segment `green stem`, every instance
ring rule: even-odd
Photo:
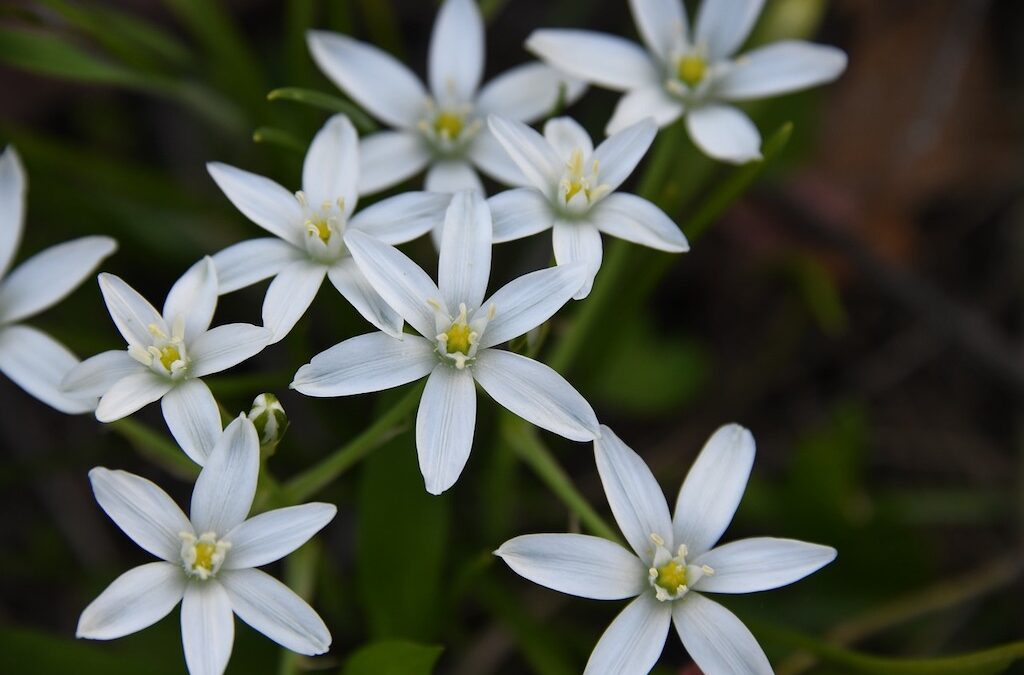
[[[130,442],[137,451],[148,460],[157,464],[172,474],[183,479],[192,480],[198,475],[200,467],[193,463],[179,447],[164,436],[143,423],[130,418],[124,418],[110,423],[108,426]]]
[[[286,87],[273,90],[267,94],[267,99],[271,101],[286,100],[300,103],[332,112],[342,113],[348,116],[356,128],[362,133],[369,133],[377,130],[378,126],[372,119],[357,106],[349,101],[339,97],[313,90],[296,87]]]

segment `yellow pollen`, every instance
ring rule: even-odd
[[[447,111],[443,111],[435,117],[433,122],[434,128],[438,135],[446,136],[449,138],[454,138],[458,137],[462,130],[464,125],[463,117],[458,113]]]
[[[174,345],[166,345],[160,349],[160,361],[164,368],[170,371],[173,364],[181,359],[179,349]]]
[[[455,323],[446,331],[447,339],[445,344],[447,353],[451,354],[457,352],[468,355],[470,350],[470,338],[471,330],[468,324],[464,323]]]
[[[214,564],[213,557],[216,550],[216,543],[199,540],[195,545],[195,560],[193,564],[193,569],[202,568],[208,572],[212,572]]]
[[[671,593],[676,593],[679,588],[687,584],[687,578],[686,567],[673,560],[656,569],[657,576],[655,583]]]
[[[677,63],[677,75],[680,81],[691,87],[698,85],[704,79],[707,69],[707,64],[703,58],[699,55],[689,54],[681,57]]]
[[[325,219],[319,218],[321,219],[307,221],[307,226],[310,233],[315,233],[325,244],[331,238],[331,229]]]

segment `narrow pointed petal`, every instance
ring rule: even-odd
[[[597,147],[593,155],[593,161],[598,163],[600,182],[613,190],[617,189],[629,176],[646,153],[657,134],[657,126],[654,120],[648,117],[607,138]]]
[[[217,303],[219,286],[215,266],[211,257],[207,256],[195,264],[180,278],[175,282],[166,299],[163,310],[163,315],[168,325],[172,327],[179,317],[185,321],[185,339],[187,343],[207,330],[212,320]]]
[[[494,349],[480,350],[473,368],[474,376],[485,391],[502,406],[537,426],[575,441],[591,441],[598,435],[598,423],[593,410],[580,393],[560,375],[548,366],[515,353]]]
[[[661,537],[671,551],[686,541],[672,541],[672,521],[664,494],[647,465],[639,455],[620,440],[610,428],[602,425],[600,437],[594,443],[595,459],[604,489],[614,517],[625,537],[639,557],[649,564],[654,558],[655,546],[651,534]]]
[[[331,117],[313,138],[303,165],[302,186],[311,205],[318,206],[326,202],[335,204],[339,198],[344,200],[346,215],[351,214],[356,206],[358,197],[356,188],[360,169],[359,138],[348,117],[341,113]]]
[[[230,531],[224,538],[231,543],[230,554],[225,558],[224,569],[239,569],[263,566],[284,557],[305,543],[333,519],[337,511],[335,505],[323,503],[309,503],[265,512],[243,522]]]
[[[684,106],[682,102],[668,95],[661,85],[652,85],[629,91],[622,96],[616,106],[612,116],[606,126],[605,132],[609,135],[617,133],[646,118],[652,118],[659,127],[665,127],[675,121],[683,114]]]
[[[677,224],[659,208],[651,202],[635,195],[623,193],[616,193],[608,196],[592,208],[588,218],[598,229],[606,234],[635,243],[664,251],[676,253],[688,251],[689,247],[687,240]]]
[[[418,410],[416,424],[416,440],[419,463],[427,492],[437,495],[447,490],[456,482],[468,459],[472,446],[476,417],[476,395],[473,377],[468,369],[460,370],[442,364],[435,366],[427,381]]]
[[[313,58],[323,73],[337,86],[350,96],[370,113],[387,124],[400,128],[412,128],[423,114],[427,94],[418,78],[405,66],[392,56],[373,46],[352,39],[344,35],[322,31],[310,31],[307,35],[307,43]]]
[[[350,220],[348,227],[367,233],[385,244],[397,245],[415,239],[443,223],[446,211],[451,199],[450,195],[423,191],[408,192],[385,199],[363,209]]]
[[[144,348],[152,343],[152,335],[148,327],[156,326],[166,334],[168,329],[160,313],[142,296],[119,277],[106,273],[101,273],[98,277],[99,286],[110,315],[119,331],[129,345],[137,345]]]
[[[492,240],[492,224],[490,211],[481,192],[464,192],[454,194],[446,213],[438,265],[438,285],[445,303],[453,312],[463,302],[472,311],[479,307],[485,294],[490,272]]]
[[[226,370],[254,356],[263,350],[270,342],[273,334],[268,329],[243,323],[219,325],[199,336],[191,345],[189,354],[192,360],[191,375],[196,378]]]
[[[0,323],[13,323],[34,315],[52,306],[72,292],[89,276],[102,260],[115,251],[117,244],[112,238],[100,236],[90,236],[59,244],[43,251],[24,262],[0,283]]]
[[[305,257],[302,251],[287,242],[275,237],[267,237],[240,242],[224,249],[212,256],[217,272],[218,292],[222,295],[251,285],[275,275],[290,263]]]
[[[468,156],[474,166],[495,181],[504,185],[513,186],[522,186],[530,184],[522,172],[490,130],[484,127],[473,140],[468,150]]]
[[[579,262],[585,266],[587,273],[583,283],[573,296],[577,300],[585,298],[589,295],[596,275],[601,265],[603,253],[600,231],[587,221],[573,222],[558,220],[553,224],[553,245],[556,262],[561,265]]]
[[[390,307],[373,288],[351,258],[346,258],[328,269],[328,276],[333,285],[358,313],[374,326],[393,338],[402,339],[404,322],[401,316]]]
[[[483,193],[484,189],[479,177],[471,164],[463,160],[442,160],[434,163],[428,168],[424,184],[426,191],[451,194],[462,191],[473,191]]]
[[[671,603],[657,601],[653,593],[645,592],[630,603],[615,619],[604,632],[589,659],[583,675],[602,675],[614,673],[618,675],[646,675],[653,668],[661,654],[667,636],[672,614]]]
[[[414,131],[380,131],[364,137],[360,140],[360,169],[358,181],[358,194],[372,194],[386,189],[398,184],[419,173],[429,163],[431,156],[421,135]]]
[[[262,314],[263,325],[271,332],[271,343],[275,343],[286,337],[311,304],[321,286],[328,266],[308,260],[301,260],[290,264],[279,272],[270,286],[264,299]]]
[[[531,123],[549,114],[555,109],[563,88],[565,104],[570,105],[580,98],[587,87],[582,80],[570,77],[543,63],[530,62],[512,68],[491,79],[482,89],[476,103],[476,108],[482,116],[493,113],[526,123]]]
[[[700,556],[711,548],[720,538],[730,523],[743,495],[754,460],[755,446],[753,437],[747,429],[735,424],[720,427],[707,441],[687,475],[677,497],[673,520],[676,544],[687,544],[691,556]]]
[[[703,592],[734,593],[747,593],[773,589],[796,582],[821,568],[835,559],[837,550],[831,547],[790,539],[760,537],[736,541],[714,548],[694,560],[694,565],[708,565],[714,570],[713,574],[702,576],[693,589]]]
[[[101,398],[95,412],[97,420],[106,423],[123,418],[164,396],[174,386],[169,378],[160,376],[147,369],[142,372],[129,375],[115,382]]]
[[[253,423],[241,414],[227,427],[211,452],[195,484],[192,496],[190,517],[197,534],[212,532],[222,536],[241,523],[246,517],[251,507],[256,488],[259,460],[259,442]]]
[[[431,37],[428,61],[428,71],[430,87],[435,98],[440,101],[470,102],[474,98],[481,79],[484,66],[484,24],[475,0],[445,0],[436,17]]]
[[[612,600],[636,597],[648,588],[648,569],[640,559],[618,544],[599,537],[576,534],[535,534],[516,537],[502,544],[495,554],[500,557],[520,576],[548,588],[573,595],[593,599]]]
[[[415,335],[405,335],[401,340],[382,333],[371,333],[348,339],[315,356],[310,363],[301,367],[296,373],[291,387],[308,396],[327,397],[342,396],[384,390],[405,384],[427,376],[437,363],[434,343]]]
[[[201,379],[189,379],[172,388],[160,401],[165,421],[176,442],[189,457],[200,466],[204,465],[222,433],[221,418],[218,406],[208,386]]]
[[[280,645],[294,652],[310,656],[325,653],[329,648],[332,640],[329,631],[320,617],[304,600],[279,581],[257,569],[240,569],[226,572],[218,577],[229,596],[232,609],[242,621]]]
[[[436,333],[434,312],[429,302],[443,303],[441,292],[427,274],[409,258],[392,246],[382,243],[371,236],[357,230],[350,230],[345,237],[345,242],[361,271],[381,297],[424,337],[432,340]]]
[[[748,100],[797,91],[835,80],[846,69],[847,57],[843,51],[836,48],[802,41],[789,40],[772,43],[742,55],[716,84],[715,94],[726,100]]]
[[[551,194],[560,181],[564,162],[555,150],[542,135],[524,124],[492,113],[488,118],[488,127],[530,184],[546,195]]]
[[[180,566],[165,562],[153,562],[130,569],[116,579],[94,600],[87,606],[80,617],[76,631],[76,637],[101,640],[109,640],[129,635],[152,625],[169,614],[182,599],[186,583],[184,571]]]
[[[583,127],[572,118],[566,116],[549,119],[544,125],[544,137],[552,146],[563,160],[568,161],[574,151],[578,149],[582,151],[584,157],[588,159],[593,152],[592,139]]]
[[[495,314],[487,325],[479,345],[482,350],[515,338],[542,324],[552,316],[569,300],[586,278],[587,270],[582,264],[570,263],[540,270],[519,277],[504,286],[482,304],[480,312],[489,312],[493,305]]]
[[[8,146],[0,157],[0,279],[4,276],[10,267],[21,240],[24,222],[27,187],[27,176],[19,156],[13,146]]]
[[[219,162],[206,165],[210,175],[235,207],[251,221],[278,237],[300,248],[304,246],[302,229],[303,217],[302,208],[294,195],[272,180]]]
[[[33,397],[65,414],[79,414],[95,410],[97,403],[97,395],[80,392],[67,392],[62,389],[63,378],[79,363],[76,357],[65,347],[43,332],[25,325],[0,327],[0,371]]]
[[[613,35],[577,29],[540,29],[533,32],[526,41],[526,48],[550,65],[574,77],[612,90],[625,91],[649,84],[656,84],[659,78],[656,66],[648,52],[633,42]]]
[[[118,381],[127,376],[141,372],[146,368],[123,350],[110,350],[91,357],[75,365],[66,374],[60,384],[60,390],[74,397],[101,397]],[[0,355],[7,350],[0,348]]]
[[[671,603],[673,622],[686,650],[703,673],[729,673],[733,675],[771,675],[773,671],[767,658],[754,637],[742,622],[731,612],[721,605],[695,592],[690,592],[679,602]]]
[[[181,633],[186,664],[190,675],[222,675],[227,666],[232,650],[234,634],[234,623],[231,600],[222,585],[216,579],[201,583],[187,584],[182,601],[181,616]]]
[[[192,525],[180,508],[159,486],[146,479],[128,472],[97,467],[89,471],[89,479],[98,504],[120,529],[144,550],[168,562],[180,562],[181,533],[192,533]]]
[[[630,0],[629,4],[635,22],[639,32],[649,50],[656,55],[664,62],[669,62],[674,48],[689,40],[689,31],[687,18],[681,0]]]
[[[529,187],[504,191],[489,198],[488,203],[492,214],[493,224],[494,243],[501,243],[527,237],[552,227],[555,220],[555,215],[547,198],[535,188]]]
[[[687,127],[691,138],[705,154],[715,159],[736,164],[741,164],[761,158],[760,150],[761,140],[759,131],[746,114],[736,108],[725,105],[709,104],[690,110],[686,117]]]
[[[705,0],[697,11],[695,30],[695,43],[707,45],[709,60],[713,62],[723,59],[733,54],[745,42],[758,18],[764,4],[764,0]]]

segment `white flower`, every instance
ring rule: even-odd
[[[254,427],[243,415],[232,422],[222,434],[195,484],[188,518],[159,486],[135,474],[98,467],[88,473],[96,499],[108,516],[139,546],[162,560],[133,568],[113,581],[80,615],[76,636],[106,641],[134,633],[161,620],[181,601],[181,631],[186,663],[191,675],[218,675],[224,671],[231,653],[234,633],[233,613],[259,632],[292,651],[308,655],[323,654],[331,644],[331,634],[315,611],[285,585],[256,568],[276,561],[301,546],[335,516],[336,506],[324,503],[311,503],[270,511],[246,520],[256,491],[259,462],[259,445]]]
[[[569,299],[583,281],[585,270],[579,265],[558,266],[523,275],[484,300],[490,269],[492,228],[490,214],[480,192],[457,192],[446,214],[439,260],[438,284],[400,251],[361,232],[350,232],[345,239],[360,267],[375,289],[420,335],[405,334],[401,339],[378,333],[356,336],[325,351],[297,371],[292,387],[310,396],[341,396],[381,390],[402,385],[429,375],[417,414],[416,439],[419,462],[428,493],[439,494],[453,485],[466,463],[472,445],[476,414],[475,381],[502,406],[540,427],[577,441],[593,440],[599,431],[593,409],[567,381],[549,367],[523,356],[493,347],[523,334],[547,320]]]
[[[409,192],[380,202],[354,215],[358,197],[356,185],[360,175],[360,155],[357,134],[346,116],[337,114],[328,121],[312,141],[303,166],[303,190],[294,195],[272,180],[224,164],[212,163],[207,166],[218,186],[243,214],[276,237],[249,240],[229,247],[212,256],[218,271],[219,293],[226,293],[275,276],[266,294],[262,311],[264,326],[272,330],[275,342],[285,337],[308,308],[326,276],[361,315],[382,331],[395,335],[402,332],[402,320],[367,283],[349,255],[343,241],[346,229],[363,230],[391,244],[403,243],[420,236],[441,223],[450,196],[423,192]]]
[[[523,178],[494,141],[482,123],[487,114],[495,112],[530,123],[554,109],[562,86],[568,103],[582,95],[583,84],[563,76],[544,64],[533,62],[513,68],[479,89],[484,63],[484,24],[474,0],[446,0],[439,11],[431,39],[428,64],[429,94],[415,74],[383,50],[339,34],[311,31],[307,43],[314,59],[326,76],[378,119],[396,129],[375,133],[362,140],[363,167],[358,186],[360,194],[374,193],[408,179],[430,165],[424,186],[430,191],[453,192],[465,189],[483,190],[474,166],[502,183],[520,185]]]
[[[79,396],[63,392],[59,386],[65,374],[78,363],[78,359],[64,346],[45,333],[19,323],[52,306],[72,292],[118,246],[112,238],[101,236],[88,236],[51,247],[37,254],[8,273],[22,236],[26,206],[27,178],[15,149],[9,146],[0,157],[0,371],[32,396],[62,412],[71,414],[89,412],[96,408],[96,396]]]
[[[510,190],[491,197],[488,202],[494,218],[494,242],[500,243],[528,236],[552,228],[555,259],[558,265],[579,260],[587,269],[587,279],[574,297],[580,300],[588,295],[602,260],[601,232],[626,240],[668,252],[688,251],[687,240],[676,224],[658,207],[639,196],[613,192],[632,172],[653,141],[657,128],[652,119],[645,119],[609,137],[595,149],[589,136],[579,124],[567,116],[546,122],[543,136],[524,124],[492,114],[487,121],[491,131],[525,175],[531,186]]]
[[[70,371],[62,382],[64,390],[78,395],[101,396],[95,415],[100,422],[111,422],[129,415],[160,398],[165,421],[176,441],[194,462],[203,465],[221,434],[221,419],[218,406],[209,388],[200,378],[229,368],[259,353],[269,342],[271,331],[250,324],[236,323],[209,328],[217,302],[217,276],[212,259],[207,257],[192,266],[173,286],[167,297],[161,314],[142,296],[116,275],[104,273],[99,275],[99,284],[111,318],[128,344],[127,350],[110,350],[85,360]]]
[[[580,30],[554,29],[536,30],[526,41],[527,48],[552,65],[576,77],[613,90],[625,92],[606,128],[609,135],[651,115],[663,127],[685,114],[690,137],[710,157],[739,164],[760,157],[760,134],[746,114],[726,102],[750,100],[796,91],[834,80],[844,71],[848,58],[840,49],[796,40],[779,41],[738,56],[732,56],[747,38],[760,13],[764,0],[703,0],[692,33],[681,0],[630,0],[633,17],[647,48],[613,35]]]
[[[708,675],[771,674],[771,666],[752,634],[734,614],[702,593],[745,593],[767,590],[793,583],[835,559],[834,548],[787,539],[751,538],[715,546],[731,520],[745,489],[754,458],[754,440],[747,430],[737,425],[726,425],[711,435],[680,489],[673,517],[654,477],[642,459],[604,426],[594,448],[597,465],[613,515],[633,552],[603,538],[574,534],[542,534],[521,536],[508,541],[495,552],[521,576],[558,591],[592,599],[620,599],[636,597],[607,628],[587,662],[586,675],[628,675],[649,673],[661,653],[671,621],[695,664]]]

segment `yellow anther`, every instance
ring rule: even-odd
[[[463,129],[464,123],[463,117],[459,113],[447,111],[443,111],[434,118],[433,124],[434,129],[438,135],[450,138],[457,138]]]
[[[311,234],[314,234],[320,238],[324,243],[328,242],[331,237],[332,232],[330,227],[326,220],[322,218],[319,218],[315,220],[306,220],[307,231]]]
[[[656,584],[670,593],[676,593],[681,587],[685,587],[687,583],[687,574],[685,565],[681,565],[675,560],[670,560],[668,563],[656,569],[657,575],[656,579],[654,580]]]
[[[447,339],[445,345],[447,353],[450,354],[457,352],[468,355],[470,350],[471,342],[471,330],[469,325],[465,323],[454,323],[446,332]]]
[[[677,75],[680,81],[691,87],[693,87],[701,83],[705,77],[707,72],[707,64],[703,57],[696,54],[688,54],[679,58],[677,65]]]
[[[159,349],[160,356],[159,357],[161,363],[166,370],[170,371],[174,363],[182,359],[178,347],[172,344],[168,344]]]
[[[200,540],[195,544],[195,559],[192,565],[194,569],[201,568],[212,573],[214,564],[213,557],[216,551],[216,544],[208,541]]]

